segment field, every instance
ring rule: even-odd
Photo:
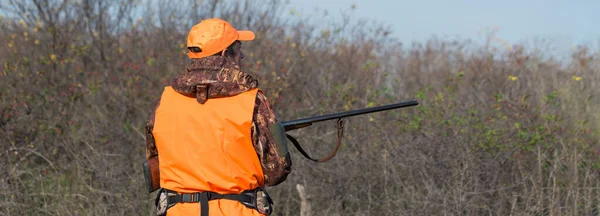
[[[348,118],[342,147],[335,158],[326,163],[318,164],[306,160],[292,147],[292,171],[286,182],[268,189],[275,202],[275,215],[319,215],[600,215],[600,53],[583,46],[573,48],[570,60],[560,62],[544,53],[544,48],[502,43],[491,33],[483,43],[468,40],[456,41],[433,38],[425,43],[406,44],[393,38],[385,24],[353,18],[351,6],[343,14],[303,14],[287,9],[283,1],[197,1],[183,0],[177,5],[163,1],[26,0],[0,2],[0,215],[153,215],[154,194],[146,193],[141,164],[145,157],[144,126],[156,99],[171,78],[183,72],[188,61],[185,46],[187,31],[201,19],[216,16],[226,19],[241,29],[251,29],[257,32],[257,40],[243,44],[243,69],[258,79],[281,121],[418,99],[418,107]],[[336,140],[335,120],[291,132],[312,155],[322,157],[332,149]]]

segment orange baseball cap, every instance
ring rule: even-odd
[[[252,41],[255,37],[254,31],[244,30],[239,31],[234,28],[227,22],[221,19],[215,18],[204,20],[192,27],[188,35],[187,43],[187,47],[199,47],[202,52],[189,52],[187,57],[194,58],[201,58],[219,53],[237,40],[244,41]]]

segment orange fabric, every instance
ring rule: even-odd
[[[188,35],[187,43],[187,47],[198,47],[203,51],[196,53],[189,52],[188,55],[191,58],[201,58],[215,54],[220,52],[237,40],[244,41],[249,41],[255,39],[255,34],[251,31],[246,30],[238,31],[225,21],[217,18],[211,18],[213,19],[204,20],[192,27]]]
[[[156,111],[154,132],[160,165],[160,186],[174,191],[190,193],[208,191],[224,194],[235,194],[264,185],[264,177],[260,162],[252,144],[251,135],[252,118],[255,100],[258,88],[232,97],[218,98],[211,98],[204,104],[199,104],[195,98],[185,96],[178,93],[169,86],[164,89],[159,106]],[[237,201],[224,199],[209,201],[209,212],[211,216],[228,215],[261,215],[256,210],[247,208]],[[179,203],[168,210],[168,215],[192,215],[196,216],[200,214],[200,203]]]

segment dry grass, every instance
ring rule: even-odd
[[[166,81],[182,71],[187,61],[183,45],[188,28],[201,18],[220,16],[239,26],[257,30],[257,41],[244,44],[246,71],[258,77],[281,119],[286,120],[414,99],[422,104],[418,107],[347,119],[344,146],[331,162],[319,165],[305,160],[293,149],[293,172],[285,183],[269,189],[276,203],[275,215],[299,215],[301,202],[296,185],[304,184],[302,202],[310,204],[313,215],[598,215],[600,208],[599,153],[599,100],[600,67],[599,54],[579,46],[568,64],[561,65],[536,50],[527,50],[518,45],[495,44],[494,40],[482,45],[466,41],[434,40],[408,48],[391,38],[385,26],[352,19],[351,13],[343,14],[342,22],[325,21],[329,16],[317,15],[289,17],[281,1],[253,1],[227,2],[215,0],[195,4],[184,0],[178,6],[161,1],[155,4],[131,0],[29,1],[0,5],[5,15],[0,22],[0,87],[0,215],[152,215],[154,194],[146,194],[141,171],[144,149],[143,127],[153,103]],[[323,155],[333,147],[335,125],[331,121],[293,132],[313,155]]]

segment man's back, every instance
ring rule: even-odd
[[[179,192],[190,193],[201,191],[210,191],[222,194],[237,194],[263,186],[263,175],[259,161],[252,145],[250,130],[252,123],[252,114],[257,88],[235,96],[212,99],[203,104],[199,104],[196,99],[179,94],[170,87],[166,87],[161,97],[161,103],[156,110],[155,125],[153,132],[157,145],[159,156],[161,175],[161,186],[166,189]],[[225,200],[209,201],[210,215],[232,214],[245,215],[246,208],[237,201]],[[169,214],[178,215],[199,215],[199,204],[175,205],[169,210]]]
[[[251,141],[252,113],[257,89],[251,90],[231,97],[211,99],[204,104],[199,104],[195,99],[177,93],[170,87],[166,87],[161,99],[161,105],[156,109],[155,126],[153,132],[159,153],[159,161],[165,161],[165,163],[160,163],[162,187],[174,191],[190,193],[200,191],[211,191],[224,194],[240,193],[263,185],[264,180],[261,167]]]

